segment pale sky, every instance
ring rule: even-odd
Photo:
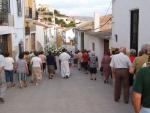
[[[94,13],[95,12],[99,13],[101,16],[106,14],[107,10],[109,7],[111,3],[111,0],[36,0],[36,4],[38,5],[39,4],[47,4],[53,7],[61,12],[61,13],[72,16],[88,16],[93,17]],[[111,13],[111,6],[108,12],[109,13]]]

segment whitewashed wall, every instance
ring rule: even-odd
[[[110,47],[117,47],[124,46],[130,49],[130,11],[134,9],[139,9],[139,44],[138,49],[140,49],[142,45],[146,43],[150,43],[150,31],[149,33],[150,27],[150,14],[148,13],[150,10],[150,0],[129,0],[131,1],[125,0],[113,0],[113,7],[112,11],[113,15],[112,35],[112,39],[110,41]],[[118,36],[118,42],[115,41],[115,34],[119,35]]]
[[[43,48],[44,48],[44,27],[36,25],[36,50],[38,50],[38,41],[40,43]]]
[[[103,39],[102,39],[95,37],[89,35],[85,33],[84,37],[85,35],[84,40],[84,48],[87,50],[92,50],[92,43],[95,43],[95,51],[97,57],[98,55],[99,68],[101,65],[101,61],[103,56],[104,50],[104,43]]]
[[[12,35],[12,47],[13,51],[17,51],[18,50],[14,50],[17,48],[20,41],[24,41],[24,0],[21,0],[22,4],[21,2],[22,12],[22,16],[18,16],[17,5],[17,4],[16,0],[10,0],[11,8],[10,6],[11,11],[11,15],[15,16],[14,17],[14,29],[13,27],[14,31]]]

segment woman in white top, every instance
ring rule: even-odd
[[[38,57],[38,53],[36,52],[33,54],[36,56],[31,59],[32,69],[32,79],[34,84],[37,85],[38,85],[38,81],[42,79],[42,62],[40,58]]]
[[[13,78],[14,62],[14,59],[8,55],[11,55],[7,52],[6,54],[5,52],[5,62],[4,60],[5,64],[4,67],[6,79],[7,85],[7,87],[14,87]]]

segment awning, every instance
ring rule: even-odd
[[[108,29],[110,30],[100,31],[99,32],[89,31],[85,32],[86,34],[96,37],[103,39],[110,39],[112,35],[112,29]]]

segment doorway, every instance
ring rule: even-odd
[[[104,39],[104,52],[107,52],[109,49],[109,40]]]
[[[135,9],[137,10],[132,10],[131,13],[131,22],[130,35],[130,49],[135,49],[137,54],[138,50],[138,32],[139,18],[139,9]]]

